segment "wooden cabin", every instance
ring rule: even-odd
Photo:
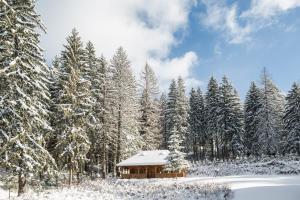
[[[164,171],[164,166],[168,163],[167,158],[169,151],[167,150],[154,150],[152,151],[143,151],[117,164],[120,173],[120,177],[124,179],[133,179],[154,178],[166,178],[183,177],[187,176],[185,171],[177,172],[168,172]]]

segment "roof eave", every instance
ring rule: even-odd
[[[162,166],[168,164],[166,163],[155,163],[153,164],[118,164],[115,166],[120,167],[130,167],[145,166],[159,166],[157,165]]]

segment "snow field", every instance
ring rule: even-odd
[[[114,179],[91,181],[84,182],[78,186],[73,186],[70,188],[66,187],[58,189],[47,190],[41,193],[30,192],[20,197],[13,197],[12,200],[75,200],[79,199],[86,200],[137,200],[141,199],[148,200],[158,200],[162,199],[171,200],[193,199],[204,200],[227,200],[232,199],[232,193],[228,186],[222,184],[208,183],[200,181],[193,181],[189,182],[187,178],[178,178],[176,179],[165,179],[125,180],[118,180]],[[4,196],[0,196],[0,200],[5,199]]]

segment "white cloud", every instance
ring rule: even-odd
[[[189,93],[191,88],[197,88],[204,85],[204,82],[200,80],[193,78],[188,78],[185,83],[187,90],[186,89],[187,93]]]
[[[251,31],[251,27],[249,25],[241,26],[238,21],[239,16],[237,14],[237,10],[238,8],[236,4],[231,5],[233,6],[228,7],[225,3],[224,1],[210,0],[205,0],[201,1],[205,4],[207,10],[205,14],[201,14],[200,17],[202,23],[206,26],[216,31],[221,31],[219,32],[225,33],[226,39],[231,43],[241,43],[246,41],[250,39],[248,36]]]
[[[201,82],[194,78],[192,74],[191,75],[192,69],[192,67],[198,62],[198,58],[196,54],[192,51],[185,53],[185,55],[184,56],[171,59],[149,59],[149,63],[153,68],[154,70],[159,72],[159,78],[160,78],[163,89],[166,89],[169,83],[168,80],[176,78],[180,75],[184,80],[185,78],[186,86],[188,89],[192,86],[195,86],[196,82],[200,85]]]
[[[201,22],[206,26],[216,31],[222,32],[226,38],[229,43],[242,43],[251,40],[251,33],[259,30],[271,24],[273,19],[279,15],[287,12],[300,6],[300,0],[252,0],[251,4],[249,9],[239,13],[239,9],[236,3],[232,5],[227,5],[225,0],[202,0],[202,2],[206,7],[206,13],[200,15]]]
[[[214,54],[217,56],[221,56],[223,54],[222,49],[220,43],[217,42],[214,46]]]
[[[160,76],[164,79],[171,79],[180,76],[184,78],[188,77],[190,74],[190,70],[193,65],[197,63],[197,55],[193,52],[187,52],[184,56],[171,59],[160,60],[154,59],[150,59],[149,62],[153,66],[154,70],[159,70],[160,68],[161,72]]]
[[[91,0],[87,1],[83,0],[44,0],[38,2],[38,8],[44,22],[48,29],[48,34],[42,37],[42,45],[46,50],[47,59],[53,58],[61,50],[67,36],[73,27],[77,28],[80,34],[85,41],[90,40],[94,43],[99,54],[103,53],[107,58],[111,58],[119,46],[123,46],[127,51],[135,73],[137,76],[147,60],[153,67],[161,82],[165,82],[181,74],[184,78],[192,77],[191,70],[192,66],[196,63],[197,57],[196,52],[187,52],[182,56],[173,58],[169,58],[170,52],[173,47],[177,45],[178,38],[174,36],[176,31],[184,31],[188,24],[188,16],[195,1],[193,0],[150,0],[129,0],[125,1],[115,0]]]
[[[285,32],[296,32],[297,30],[297,26],[293,24],[294,25],[283,26],[285,27],[283,27]]]
[[[251,4],[251,8],[247,11],[243,13],[243,16],[247,17],[262,18],[269,18],[285,12],[300,6],[300,0],[252,0]]]

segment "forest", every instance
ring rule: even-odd
[[[163,93],[158,81],[159,74],[155,74],[150,65],[146,63],[139,77],[135,77],[126,51],[123,47],[119,47],[112,58],[98,57],[93,42],[83,43],[79,32],[74,28],[66,39],[63,50],[54,58],[51,67],[46,64],[42,49],[39,45],[40,32],[45,30],[33,1],[0,0],[0,171],[4,171],[2,178],[6,183],[18,188],[18,193],[23,194],[26,184],[55,185],[62,180],[60,174],[67,173],[68,184],[79,183],[83,177],[97,177],[118,176],[116,164],[141,150],[171,149],[178,152],[175,159],[202,160],[232,160],[244,157],[272,157],[290,155],[300,155],[300,86],[296,81],[286,95],[276,86],[266,68],[262,69],[259,82],[252,82],[243,102],[228,77],[224,76],[220,82],[211,77],[204,92],[198,87],[187,91],[182,77],[171,81],[167,91]]]

